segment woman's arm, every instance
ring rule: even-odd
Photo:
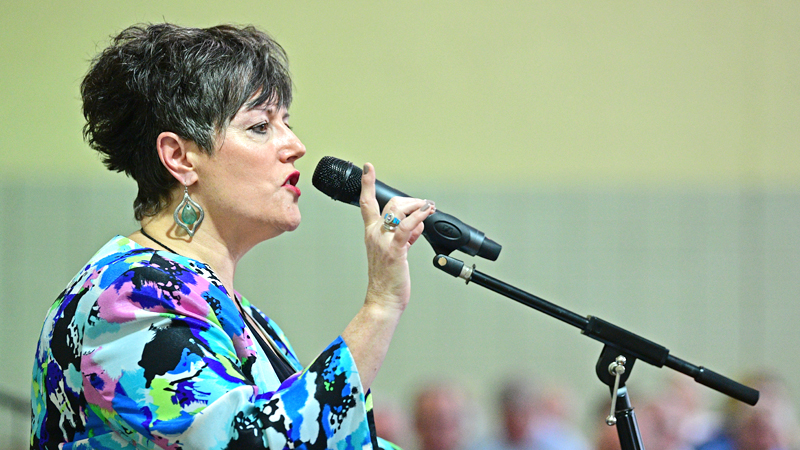
[[[390,200],[381,212],[375,196],[375,169],[368,162],[363,169],[360,205],[365,227],[365,241],[367,253],[369,282],[364,304],[342,334],[353,355],[363,386],[368,390],[385,358],[394,332],[410,298],[410,278],[407,257],[408,249],[420,237],[424,226],[422,222],[436,210],[433,203],[425,200],[397,197]],[[382,213],[391,212],[402,220],[394,231],[384,230]]]

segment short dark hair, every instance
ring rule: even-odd
[[[288,108],[292,97],[292,86],[286,54],[282,47],[267,34],[251,26],[239,27],[224,25],[203,29],[182,27],[166,23],[131,26],[113,38],[111,45],[93,59],[91,66],[81,85],[83,112],[86,122],[83,133],[90,146],[103,155],[103,162],[109,170],[124,172],[138,183],[139,192],[134,202],[134,212],[137,220],[158,214],[171,201],[170,193],[177,183],[160,161],[156,149],[156,139],[161,132],[170,131],[185,139],[193,141],[208,154],[213,154],[216,138],[245,103],[250,107],[273,103]]]

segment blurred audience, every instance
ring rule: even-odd
[[[420,390],[416,396],[414,403],[414,424],[419,450],[462,450],[469,439],[468,412],[467,397],[465,391],[453,383],[435,383],[428,385]]]
[[[615,426],[609,426],[604,422],[609,413],[611,403],[610,396],[605,396],[596,404],[590,417],[591,428],[595,430],[594,437],[594,441],[593,450],[621,450],[617,430]]]
[[[376,431],[378,436],[391,442],[402,448],[408,448],[412,442],[410,421],[407,412],[396,402],[383,396],[379,399],[374,400],[374,407],[373,412]]]
[[[635,408],[643,442],[646,448],[654,450],[692,450],[699,444],[709,439],[720,425],[718,415],[712,412],[704,400],[703,391],[708,390],[687,376],[675,374],[668,379],[658,393],[641,403],[641,407]]]
[[[583,436],[574,425],[574,416],[571,412],[575,403],[568,389],[561,387],[539,388],[534,381],[519,378],[507,381],[503,386],[498,397],[498,404],[502,426],[496,436],[488,439],[478,447],[482,450],[588,450],[589,446]]]
[[[503,383],[497,397],[499,419],[497,429],[490,436],[473,442],[473,427],[466,392],[455,384],[441,383],[430,384],[418,392],[413,404],[413,424],[419,450],[589,450],[620,450],[617,428],[605,425],[611,402],[606,396],[589,418],[589,426],[597,431],[590,446],[577,426],[574,408],[579,404],[573,397],[570,389],[563,387],[545,387],[533,380],[514,378]],[[710,408],[705,400],[712,392],[685,376],[677,375],[668,379],[655,395],[632,398],[644,446],[649,450],[800,450],[800,426],[791,396],[785,383],[775,374],[759,373],[742,379],[744,384],[759,390],[761,395],[756,407],[728,398],[721,414]],[[396,442],[405,442],[408,428],[396,409],[383,404],[376,412],[376,426],[381,436]]]
[[[800,439],[797,415],[786,385],[778,376],[768,373],[757,373],[745,378],[743,383],[760,391],[760,397],[757,405],[753,407],[731,399],[726,402],[723,425],[718,433],[707,442],[697,447],[698,450],[795,450],[800,448]]]
[[[589,450],[590,446],[584,434],[577,427],[577,420],[576,406],[579,404],[572,390],[564,384],[546,386],[539,399],[537,413],[534,417],[533,430],[534,448],[538,450]]]
[[[706,405],[703,393],[710,391],[687,377],[677,376],[669,380],[664,389],[638,407],[634,398],[634,407],[644,446],[648,450],[800,450],[797,417],[790,394],[785,384],[776,375],[761,373],[741,380],[744,384],[759,390],[761,394],[758,404],[754,407],[732,399],[726,399],[722,418]],[[595,450],[620,450],[616,428],[598,424],[594,446]],[[595,414],[608,415],[610,401],[605,398]]]

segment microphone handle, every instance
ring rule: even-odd
[[[459,250],[471,256],[477,255],[492,260],[496,260],[501,249],[500,245],[490,239],[486,238],[484,233],[465,224],[457,218],[438,209],[431,215],[425,219],[423,235],[433,248],[436,253],[449,255],[453,250]],[[406,197],[410,196],[376,179],[376,198],[382,210],[390,199],[397,196]]]
[[[397,197],[412,197],[411,196],[400,191],[387,185],[379,180],[375,180],[375,184],[376,198],[379,204],[381,211],[392,197]],[[358,206],[358,199],[356,199],[356,206]]]

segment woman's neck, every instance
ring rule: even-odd
[[[136,231],[128,237],[142,246],[170,251],[202,262],[211,267],[232,297],[234,292],[233,282],[236,266],[243,253],[235,252],[236,247],[221,237],[216,231],[210,218],[206,218],[201,227],[193,237],[188,236],[182,229],[175,224],[171,212],[168,214],[163,212],[157,216],[143,219],[140,224],[143,231]]]

